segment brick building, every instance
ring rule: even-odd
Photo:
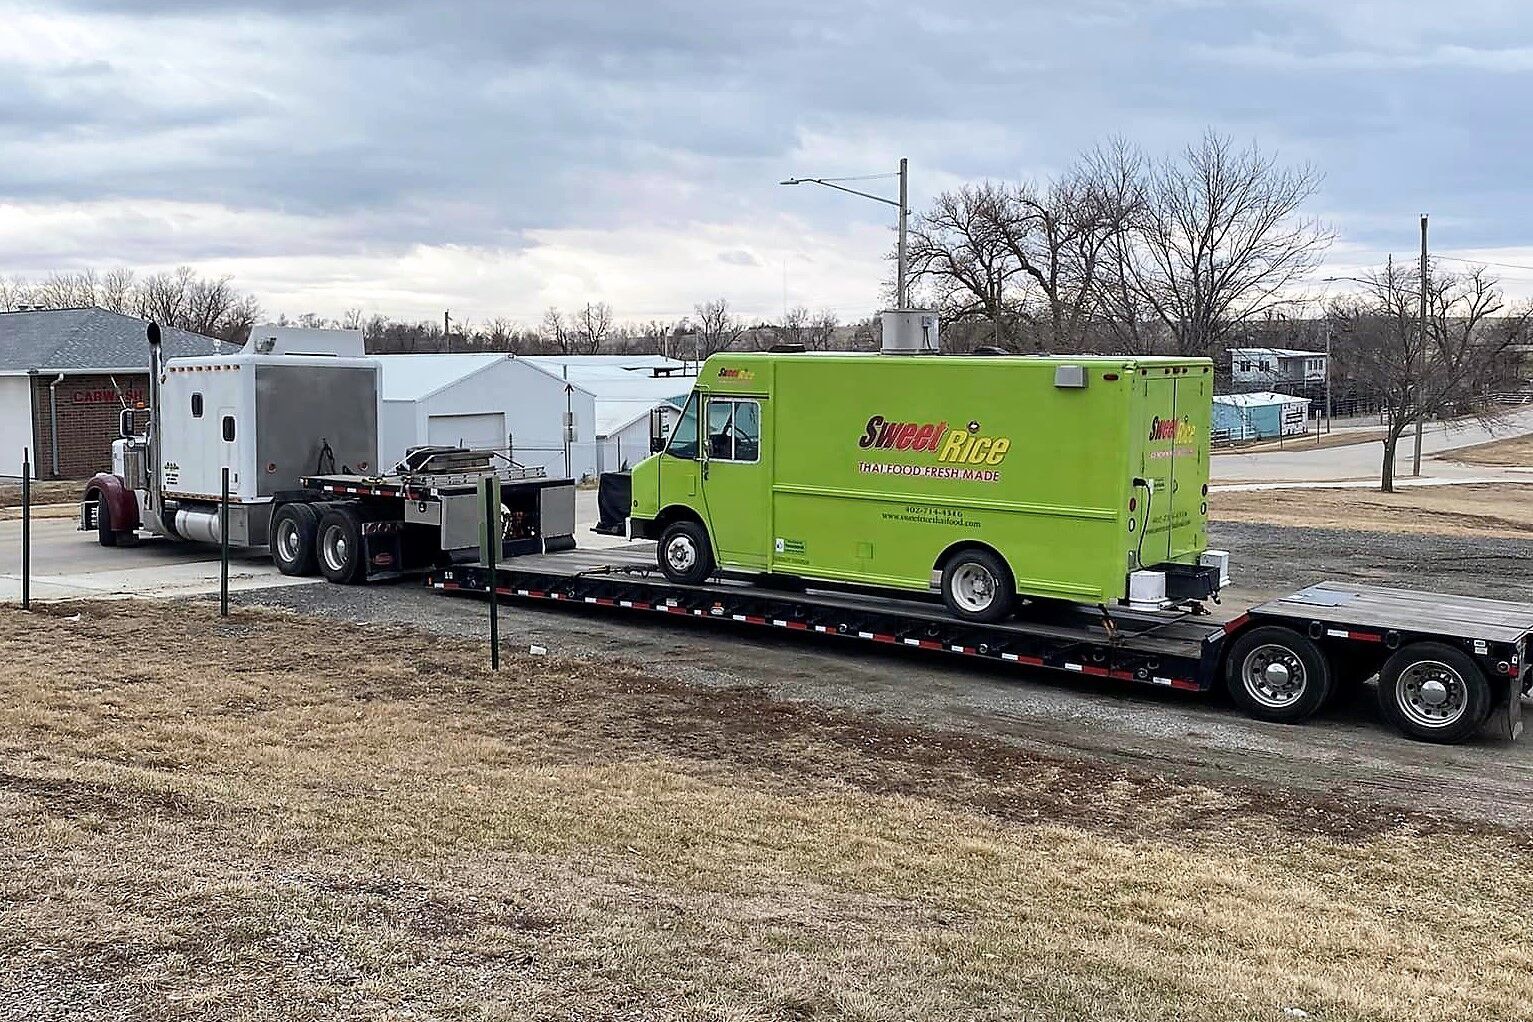
[[[111,441],[117,436],[118,412],[126,404],[148,400],[148,352],[145,321],[97,308],[0,313],[0,477],[19,477],[24,449],[30,448],[36,478],[82,479],[110,466]],[[235,350],[214,339],[177,329],[163,330],[165,357],[213,354]]]

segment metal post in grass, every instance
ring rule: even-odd
[[[21,553],[21,605],[23,610],[30,610],[30,533],[31,529],[30,486],[31,468],[29,448],[24,448],[22,467],[21,490],[22,518]]]
[[[229,501],[230,469],[226,466],[221,469],[221,498],[219,518],[220,528],[220,617],[227,617],[229,611],[228,598],[229,550]]]
[[[480,481],[484,503],[484,516],[481,549],[481,560],[487,568],[487,585],[489,604],[489,623],[492,672],[499,670],[497,566],[502,536],[500,525],[500,479],[492,473]]]

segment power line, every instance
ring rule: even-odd
[[[1433,257],[1442,261],[1450,261],[1478,265],[1494,266],[1502,268],[1510,268],[1533,271],[1533,265],[1508,263],[1487,260],[1437,255]]]

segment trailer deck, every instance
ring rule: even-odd
[[[1381,706],[1398,692],[1398,702],[1382,712],[1409,737],[1442,742],[1462,741],[1487,722],[1507,741],[1522,734],[1521,696],[1533,688],[1533,605],[1327,581],[1246,609],[1201,614],[1038,603],[1002,624],[974,624],[954,619],[936,599],[925,594],[858,591],[722,572],[700,585],[677,585],[658,571],[653,543],[635,543],[610,549],[579,549],[512,556],[492,570],[479,563],[447,567],[432,575],[431,584],[442,592],[497,595],[555,604],[593,606],[847,638],[1017,666],[1052,670],[1198,692],[1223,683],[1247,712],[1271,721],[1297,723],[1322,707],[1336,682],[1360,683],[1378,674]]]
[[[1210,686],[1202,664],[1226,634],[1220,622],[1209,616],[1139,612],[1114,607],[1107,612],[1075,605],[1045,608],[1036,618],[989,625],[968,624],[954,619],[936,599],[919,594],[901,596],[830,589],[780,590],[728,573],[700,586],[676,586],[657,571],[652,542],[602,550],[580,550],[516,557],[496,567],[496,593],[510,597],[613,607],[780,628],[946,652],[952,654],[1196,691]],[[433,576],[433,585],[444,592],[487,593],[490,573],[482,564],[446,568]]]

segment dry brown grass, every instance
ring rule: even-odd
[[[1215,448],[1212,452],[1215,456],[1225,454],[1252,454],[1276,451],[1301,451],[1320,450],[1366,443],[1379,443],[1385,438],[1386,430],[1363,430],[1326,433],[1313,433],[1300,437]]]
[[[1214,490],[1209,497],[1209,515],[1213,520],[1319,528],[1340,528],[1387,532],[1464,536],[1480,535],[1527,539],[1533,532],[1533,479],[1527,484],[1457,485],[1405,488],[1391,494],[1365,489],[1286,489],[1233,492]]]
[[[34,480],[31,484],[30,498],[34,506],[58,504],[77,504],[81,498],[84,488],[84,483],[80,481],[58,480]],[[0,483],[0,508],[19,508],[21,504],[21,487],[19,483]]]
[[[205,607],[114,603],[0,615],[0,1004],[22,1017],[274,1018],[909,1018],[1284,1019],[1290,1006],[1330,1019],[1509,1019],[1533,1016],[1533,856],[1525,836],[1249,791],[1207,788],[769,700],[755,691],[699,691],[610,665],[514,656],[492,677],[481,645],[244,610],[221,622]]]
[[[1438,456],[1442,458],[1460,462],[1489,466],[1510,467],[1533,467],[1533,435],[1526,435],[1458,449]]]

